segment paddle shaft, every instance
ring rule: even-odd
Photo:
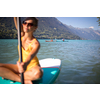
[[[21,17],[17,17],[17,21],[18,33],[18,40],[19,50],[19,54],[20,62],[22,62],[22,52],[21,45],[22,47],[21,38],[21,26],[20,21],[21,23],[20,18]],[[21,75],[21,83],[24,84],[24,76],[22,72]]]

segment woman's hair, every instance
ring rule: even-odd
[[[28,17],[23,21],[29,20],[33,20],[34,26],[36,26],[37,28],[38,24],[38,19],[35,17]]]

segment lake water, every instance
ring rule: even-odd
[[[59,40],[56,42],[45,42],[45,40],[39,39],[41,46],[41,47],[37,56],[38,56],[39,59],[50,58],[57,58],[62,60],[62,66],[61,71],[58,77],[55,82],[55,84],[100,84],[100,41],[96,40],[67,40],[64,42],[61,41],[63,40]],[[18,59],[18,54],[17,47],[18,43],[17,39],[0,39],[0,63],[11,63],[15,64]]]

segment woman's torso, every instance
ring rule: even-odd
[[[32,48],[33,50],[32,45],[34,41],[35,43],[36,39],[35,37],[30,44],[29,42],[29,44],[25,50],[23,46],[22,47],[22,60],[24,63],[29,54],[32,50]],[[36,55],[31,61],[27,67],[26,71],[27,70],[28,70],[33,67],[37,65],[39,65],[39,61]],[[23,36],[21,39],[23,45]],[[19,47],[18,45],[18,49],[19,51]],[[19,60],[20,62],[20,59]]]

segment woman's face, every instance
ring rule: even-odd
[[[34,24],[33,20],[26,20],[23,24],[23,31],[26,33],[31,33],[29,32],[33,33],[37,28],[38,27],[34,26]]]

